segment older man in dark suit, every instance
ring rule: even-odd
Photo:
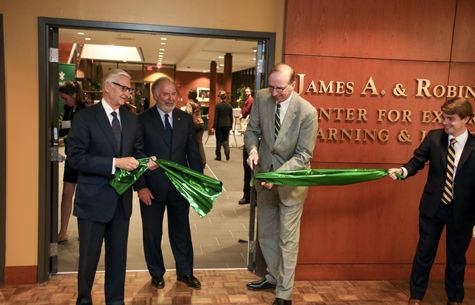
[[[466,261],[465,254],[469,246],[475,221],[475,137],[467,130],[466,126],[473,116],[472,104],[465,98],[458,97],[449,100],[441,106],[444,128],[430,131],[416,150],[412,159],[400,168],[390,169],[390,178],[396,179],[394,172],[411,178],[424,167],[425,162],[430,161],[427,181],[420,201],[419,230],[420,236],[413,264],[410,280],[410,289],[411,297],[408,304],[421,304],[428,286],[430,271],[435,258],[440,236],[446,226],[447,260],[445,275],[445,286],[449,305],[460,304],[464,298],[464,290],[463,286]]]
[[[129,221],[132,210],[132,190],[128,189],[123,195],[118,195],[114,188],[108,185],[117,167],[133,171],[138,165],[136,158],[147,157],[143,152],[142,132],[137,117],[129,111],[119,107],[124,104],[132,91],[130,87],[130,75],[123,70],[113,69],[104,75],[102,84],[104,97],[100,103],[84,109],[76,115],[68,137],[67,145],[68,151],[68,160],[71,166],[79,172],[73,213],[78,219],[78,227],[80,242],[80,251],[78,277],[78,293],[77,304],[92,304],[91,291],[104,239],[106,252],[105,269],[105,299],[107,304],[124,304],[124,291]],[[153,162],[149,162],[148,169],[154,169],[159,167]]]
[[[163,288],[165,284],[163,277],[165,270],[161,248],[163,219],[165,209],[167,209],[169,238],[176,264],[177,280],[193,288],[200,288],[201,284],[193,274],[193,252],[189,220],[189,204],[170,181],[162,169],[151,172],[146,172],[135,185],[139,195],[143,227],[143,237],[145,257],[149,271],[152,277],[152,287]],[[144,141],[144,153],[154,155],[161,159],[169,160],[197,171],[203,174],[203,168],[194,126],[192,116],[185,112],[176,108],[176,88],[174,83],[164,76],[155,81],[152,86],[153,97],[157,102],[156,106],[151,108],[138,116],[143,127]]]

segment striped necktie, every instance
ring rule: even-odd
[[[276,139],[279,133],[280,129],[280,111],[281,105],[282,104],[278,103],[275,115],[275,139]]]
[[[454,144],[458,141],[454,138],[452,138],[448,149],[447,162],[447,170],[444,189],[442,197],[442,200],[446,205],[451,203],[453,196],[453,180],[455,164],[455,151]]]

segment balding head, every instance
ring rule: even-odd
[[[292,84],[295,80],[295,71],[289,66],[285,64],[281,63],[277,64],[270,70],[269,76],[273,74],[274,73],[278,73],[283,75],[281,76],[286,76],[287,80],[288,80],[287,84]]]

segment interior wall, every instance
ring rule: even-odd
[[[319,110],[319,134],[311,168],[387,168],[398,167],[408,161],[422,140],[425,131],[442,127],[433,111],[439,111],[449,92],[448,86],[454,86],[454,95],[467,95],[466,85],[475,91],[474,15],[475,2],[468,0],[399,0],[377,1],[288,0],[286,4],[286,17],[284,57],[286,62],[296,70],[300,94]],[[311,187],[302,218],[301,240],[296,278],[301,280],[408,279],[418,239],[419,202],[427,176],[427,168],[406,181],[393,181],[388,178],[346,186]],[[431,274],[433,279],[443,279],[445,266],[445,237],[442,237],[435,265]],[[465,279],[475,279],[474,250],[472,246],[467,254],[468,262]],[[468,127],[471,132],[475,132],[473,121]],[[471,102],[475,107],[475,99],[468,93]],[[429,87],[427,95],[420,87]]]
[[[129,1],[119,0],[112,3],[89,0],[70,2],[55,0],[38,1],[34,0],[20,0],[18,1],[0,1],[0,12],[4,18],[6,93],[6,133],[7,145],[6,158],[7,162],[6,179],[6,251],[5,258],[7,267],[24,266],[35,268],[37,264],[38,238],[38,159],[39,150],[38,135],[38,25],[38,16],[45,17],[161,25],[251,31],[276,32],[276,58],[281,58],[282,52],[284,0],[263,0],[258,2],[247,0],[237,2],[205,0],[199,1],[175,0],[176,1],[150,0],[141,1],[139,5],[131,5]],[[23,94],[27,90],[28,95]]]
[[[190,72],[183,72],[177,71],[175,81],[177,88],[177,96],[178,98],[177,103],[177,107],[186,106],[188,99],[188,91],[192,88],[210,88],[210,73]],[[217,77],[216,92],[220,89],[223,84],[223,73],[217,73]],[[208,102],[204,102],[203,105],[208,105]]]

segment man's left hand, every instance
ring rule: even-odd
[[[271,188],[272,190],[273,184],[269,183],[261,182],[261,185],[266,188],[270,190]]]
[[[148,170],[154,170],[158,168],[159,166],[158,164],[153,161],[157,160],[158,159],[154,156],[151,156],[149,160],[147,166]]]

